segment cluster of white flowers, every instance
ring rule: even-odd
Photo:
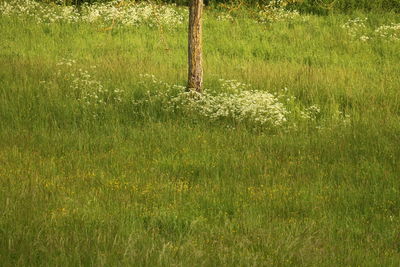
[[[192,115],[204,117],[212,121],[221,120],[236,122],[244,122],[252,125],[256,127],[271,128],[280,128],[284,126],[289,126],[291,119],[295,117],[302,120],[314,121],[321,110],[315,105],[308,108],[301,108],[299,104],[294,108],[294,104],[295,97],[286,96],[287,90],[280,94],[273,94],[268,92],[251,89],[251,85],[240,82],[236,80],[226,80],[220,79],[220,88],[216,91],[205,90],[201,94],[194,91],[186,91],[184,86],[171,85],[159,80],[153,75],[146,74],[141,76],[143,87],[148,89],[144,97],[131,101],[139,110],[143,110],[143,106],[148,105],[162,106],[163,109],[168,112],[180,112],[189,116]]]
[[[171,106],[183,109],[187,112],[195,112],[202,116],[206,117],[212,120],[225,119],[241,122],[247,122],[261,126],[278,127],[283,125],[287,120],[288,111],[282,102],[274,95],[267,92],[258,91],[254,90],[242,91],[235,93],[225,93],[213,94],[206,91],[201,94],[194,92],[184,92],[173,98],[170,101]]]
[[[69,88],[72,95],[85,107],[91,108],[96,107],[103,107],[107,105],[112,103],[121,102],[122,100],[123,91],[116,88],[111,90],[104,88],[101,82],[95,79],[90,71],[79,68],[76,67],[76,61],[69,59],[64,59],[57,63],[58,70],[57,71],[57,76],[68,83]],[[90,69],[95,69],[97,66],[91,66]]]
[[[396,41],[400,40],[400,23],[392,23],[388,25],[382,25],[374,30],[369,29],[366,25],[366,22],[369,20],[366,18],[355,18],[349,20],[341,26],[343,27],[352,38],[365,42],[375,39],[380,39],[392,41]]]
[[[77,22],[98,23],[102,25],[134,26],[145,25],[152,27],[163,25],[173,27],[183,23],[183,13],[179,9],[172,5],[159,5],[143,2],[139,3],[131,2],[126,2],[118,0],[105,3],[96,3],[91,5],[85,4],[78,8],[74,6],[57,5],[53,4],[52,5],[39,3],[32,0],[10,0],[12,1],[0,3],[0,14],[7,16],[30,17],[34,19],[39,23],[52,23],[56,22],[73,23]]]
[[[385,39],[390,40],[399,41],[400,39],[400,23],[392,23],[389,25],[383,25],[379,27],[374,31],[375,35]]]
[[[321,111],[319,106],[314,104],[314,105],[311,106],[300,111],[300,118],[307,120],[314,121],[315,121],[320,114]]]
[[[356,17],[358,18],[350,19],[345,23],[341,26],[341,27],[346,30],[349,35],[354,38],[359,39],[363,41],[367,41],[369,38],[367,35],[367,28],[366,26],[367,18],[362,18]]]
[[[269,2],[269,4],[263,7],[263,9],[259,12],[258,17],[259,21],[262,23],[268,23],[280,21],[302,20],[304,21],[308,19],[308,17],[306,16],[300,16],[300,13],[296,10],[287,10],[286,7],[288,5],[288,1],[286,0],[276,0]]]
[[[4,2],[0,4],[0,13],[4,16],[16,16],[22,18],[32,18],[38,22],[36,23],[48,23],[61,22],[71,23],[79,21],[79,14],[75,8],[71,6],[65,6],[44,4],[37,2],[33,0],[13,0],[9,2]]]
[[[239,81],[235,80],[231,80],[219,79],[219,81],[221,84],[221,88],[223,92],[234,93],[238,93],[242,91],[249,90],[251,86],[249,84],[243,83]]]
[[[176,26],[183,23],[183,15],[179,13],[177,7],[170,5],[159,5],[143,2],[140,3],[117,1],[105,3],[98,3],[90,5],[83,5],[81,12],[83,21],[91,22],[100,21],[106,24],[111,24],[115,23],[121,25],[131,26],[146,25],[152,27],[160,25]]]
[[[234,19],[231,14],[227,13],[222,13],[218,15],[217,18],[218,21],[233,21]]]

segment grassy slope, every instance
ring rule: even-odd
[[[268,265],[400,265],[400,179],[399,66],[399,43],[376,41],[365,43],[352,41],[339,26],[347,19],[343,17],[312,17],[309,23],[280,23],[266,28],[243,18],[238,23],[218,22],[210,13],[205,24],[206,87],[215,87],[219,78],[232,78],[251,83],[258,89],[273,91],[286,87],[305,104],[318,103],[326,113],[339,108],[352,115],[352,125],[318,131],[311,129],[274,135],[252,131],[240,125],[233,129],[201,120],[182,119],[154,114],[140,118],[134,115],[127,101],[120,105],[112,106],[98,119],[83,115],[71,99],[65,97],[65,85],[54,77],[55,64],[62,57],[77,59],[82,66],[97,65],[97,78],[110,87],[118,86],[129,92],[141,91],[138,73],[151,73],[167,82],[185,84],[186,34],[184,25],[175,30],[164,29],[163,38],[158,30],[143,28],[103,32],[90,25],[41,25],[0,17],[0,207],[0,261],[6,265],[108,265],[125,264]],[[371,23],[376,25],[395,20],[394,15],[369,15]],[[41,80],[51,81],[54,86],[44,87]]]

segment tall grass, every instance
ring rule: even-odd
[[[342,26],[355,16],[339,15],[263,23],[251,16],[233,14],[232,20],[219,20],[217,11],[207,11],[204,26],[205,87],[214,92],[222,92],[219,79],[240,81],[252,85],[253,90],[287,95],[294,98],[292,107],[318,105],[322,111],[316,122],[298,123],[298,127],[272,131],[253,127],[244,122],[232,120],[214,120],[194,114],[170,112],[152,100],[163,92],[165,85],[146,81],[140,74],[150,73],[167,84],[184,85],[186,80],[186,23],[174,26],[152,27],[148,25],[107,27],[100,23],[58,21],[54,23],[38,23],[34,18],[1,15],[0,21],[0,258],[2,266],[107,265],[255,265],[308,266],[313,265],[398,266],[400,262],[400,166],[399,131],[400,42],[372,34],[380,26],[400,22],[398,16],[390,14],[359,13],[368,19],[361,33],[372,37],[366,42]],[[83,90],[97,87],[95,80],[106,90],[105,105],[85,105],[81,100]],[[79,69],[90,71],[88,82],[74,83],[71,74],[79,75]],[[350,123],[342,124],[338,112],[350,115]],[[76,60],[72,66],[59,65],[67,59]],[[139,99],[143,105],[134,105]]]

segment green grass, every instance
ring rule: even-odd
[[[186,24],[173,29],[125,28],[102,32],[97,25],[79,24],[39,24],[0,16],[0,261],[2,266],[75,266],[79,265],[110,266],[132,265],[279,266],[398,266],[400,262],[400,52],[400,42],[377,40],[362,42],[350,38],[340,26],[349,19],[345,16],[311,17],[308,22],[280,23],[263,26],[244,16],[233,22],[218,22],[216,13],[208,11],[204,27],[205,86],[218,91],[218,78],[235,79],[252,84],[256,89],[278,92],[284,87],[304,105],[318,104],[327,120],[325,128],[319,130],[303,124],[298,130],[270,132],[250,128],[244,124],[226,127],[229,122],[211,122],[204,118],[168,114],[150,106],[139,115],[131,104],[131,97],[145,93],[139,74],[150,73],[169,83],[185,85],[186,77]],[[93,75],[108,88],[122,88],[126,93],[123,102],[107,105],[96,117],[78,104],[69,91],[69,83],[55,75],[60,58],[76,58],[78,67],[98,66]],[[368,17],[370,28],[400,20],[397,15],[359,14]],[[351,125],[336,124],[330,115],[339,110],[351,115]]]

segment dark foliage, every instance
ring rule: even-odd
[[[289,5],[289,8],[295,8],[300,11],[305,13],[324,14],[334,11],[344,12],[348,13],[356,10],[371,11],[387,11],[400,12],[400,0],[304,0],[297,3]],[[239,5],[239,3],[249,6],[260,6],[265,5],[274,0],[204,0],[206,6],[217,6],[221,4],[226,4]],[[65,4],[71,5],[69,4],[79,5],[85,3],[106,2],[111,0],[64,0]],[[178,5],[187,5],[191,0],[147,0],[148,2],[165,3],[174,3]],[[47,2],[53,2],[56,0],[41,0]],[[146,0],[135,0],[138,2]]]

